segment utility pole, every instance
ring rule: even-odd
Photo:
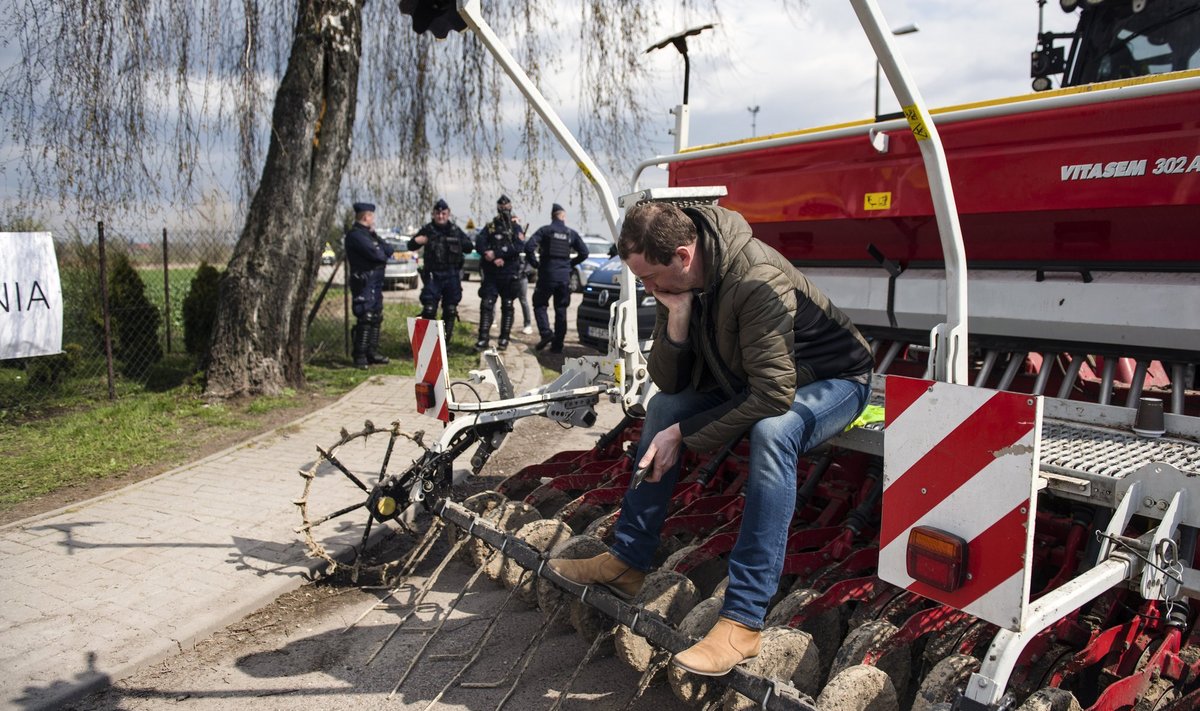
[[[756,137],[756,120],[757,114],[760,109],[760,105],[754,105],[756,106],[746,108],[751,113],[752,133],[752,137]]]

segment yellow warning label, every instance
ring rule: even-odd
[[[864,199],[863,209],[867,211],[887,210],[891,208],[892,204],[892,196],[891,192],[878,192],[874,193],[865,193]]]
[[[919,141],[928,140],[930,137],[924,118],[916,105],[912,105],[902,108],[915,139]]]

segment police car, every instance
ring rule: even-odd
[[[417,287],[419,282],[417,253],[408,251],[407,247],[408,235],[404,235],[394,232],[380,232],[380,236],[392,247],[393,253],[385,267],[384,286],[389,289],[398,286],[402,288],[409,289]]]
[[[574,267],[569,283],[572,292],[582,292],[594,272],[607,263],[615,253],[615,246],[612,241],[600,235],[594,234],[584,234],[582,238],[589,251],[589,256],[585,261]]]
[[[609,336],[609,318],[611,307],[620,299],[620,286],[616,280],[622,269],[622,261],[618,256],[605,257],[600,266],[590,271],[590,277],[586,283],[577,313],[577,335],[580,343],[603,351],[607,351]],[[647,347],[651,338],[655,321],[656,301],[654,297],[647,294],[639,281],[637,287],[638,340],[643,348]]]

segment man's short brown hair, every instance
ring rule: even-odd
[[[664,265],[670,263],[678,247],[696,242],[697,236],[695,224],[682,210],[673,204],[662,202],[651,202],[632,207],[627,211],[618,241],[618,253],[622,259],[627,259],[632,254],[641,254],[645,260],[651,263]]]

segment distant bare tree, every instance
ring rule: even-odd
[[[244,226],[223,280],[207,388],[215,396],[261,394],[303,384],[304,315],[318,270],[319,255],[343,190],[395,205],[427,205],[454,163],[473,178],[477,196],[494,192],[505,156],[521,155],[523,191],[534,195],[548,159],[560,154],[528,106],[516,137],[504,134],[502,91],[507,80],[469,33],[440,41],[414,34],[395,3],[354,0],[7,0],[2,19],[22,61],[0,72],[0,122],[21,152],[30,200],[53,198],[87,216],[190,194],[201,173],[216,171],[209,157],[236,130],[240,194],[250,197]],[[669,6],[649,0],[597,0],[579,4],[539,0],[496,0],[484,9],[535,82],[576,52],[580,66],[580,136],[604,166],[620,165],[645,148],[644,118],[661,100],[646,93],[643,48],[664,33],[659,12],[715,9],[716,0],[692,0]],[[261,146],[268,106],[267,146]]]

